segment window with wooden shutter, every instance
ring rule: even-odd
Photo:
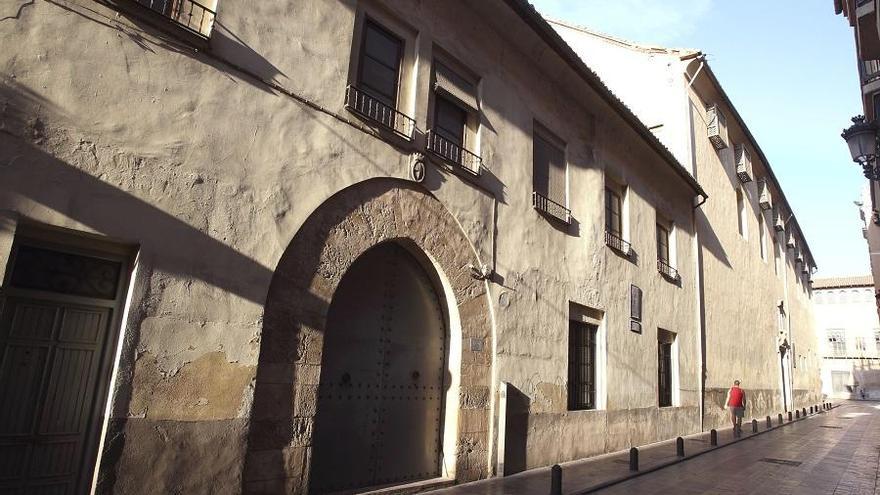
[[[615,191],[609,188],[605,188],[605,203],[606,221],[605,223],[606,231],[622,239],[622,201],[620,195]]]
[[[567,207],[566,188],[566,167],[564,147],[564,143],[536,123],[533,138],[533,188],[534,196],[533,203],[536,208],[561,220],[566,223],[570,223],[570,211]]]

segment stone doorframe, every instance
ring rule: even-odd
[[[325,324],[333,293],[345,273],[362,253],[381,242],[396,241],[412,250],[417,257],[433,265],[425,268],[439,276],[437,291],[443,295],[451,337],[449,361],[453,394],[458,383],[457,397],[447,394],[442,473],[453,473],[458,483],[487,477],[491,386],[491,325],[485,282],[473,278],[468,265],[479,266],[475,251],[450,212],[437,199],[420,186],[407,181],[383,178],[361,182],[337,193],[317,208],[301,227],[281,257],[272,279],[266,301],[243,484],[244,493],[307,493],[313,421],[315,416]]]

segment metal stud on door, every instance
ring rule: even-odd
[[[446,347],[444,317],[434,285],[421,265],[407,250],[393,242],[374,247],[358,259],[341,281],[330,307],[324,344],[320,388],[312,450],[311,493],[321,493],[439,477]]]

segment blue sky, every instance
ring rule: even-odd
[[[834,14],[832,0],[785,0],[779,1],[739,0],[531,0],[541,13],[640,43],[697,49],[706,53],[714,72],[763,149],[793,208],[820,269],[817,277],[870,273],[867,246],[861,234],[861,224],[854,201],[859,199],[864,180],[859,167],[852,163],[840,133],[853,115],[862,113],[853,34],[845,18]]]

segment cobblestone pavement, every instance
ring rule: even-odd
[[[813,495],[880,494],[877,483],[880,460],[880,402],[849,402],[798,421],[778,427],[774,417],[772,430],[767,431],[764,421],[759,422],[759,434],[751,434],[751,425],[744,425],[745,433],[742,440],[734,443],[730,430],[718,431],[719,445],[731,444],[711,451],[707,433],[684,438],[687,456],[697,455],[683,462],[661,467],[676,460],[674,442],[665,442],[640,448],[640,466],[643,471],[656,470],[603,489],[601,486],[628,476],[628,455],[624,452],[563,464],[563,492],[567,495],[582,493],[623,494],[784,494]],[[506,477],[482,481],[431,492],[435,495],[491,495],[548,494],[550,490],[550,475],[548,467]]]

